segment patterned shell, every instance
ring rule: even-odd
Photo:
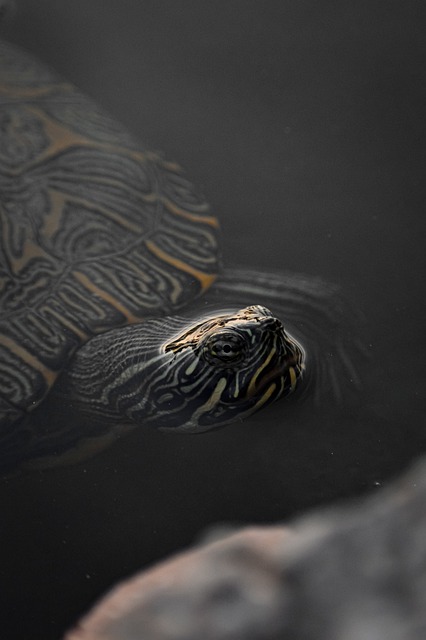
[[[218,224],[205,201],[197,195],[177,165],[141,148],[127,132],[90,100],[38,62],[29,54],[7,43],[0,43],[0,425],[7,426],[39,404],[74,351],[91,336],[115,326],[138,321],[145,317],[162,315],[184,304],[210,286],[218,271]]]

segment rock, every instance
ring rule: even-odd
[[[336,507],[301,518],[287,527],[255,527],[244,529],[220,540],[181,554],[117,586],[66,636],[66,640],[359,640],[424,640],[426,636],[426,462],[423,462],[388,489],[379,491],[373,496],[354,505]]]

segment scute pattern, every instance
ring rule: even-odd
[[[0,48],[0,399],[0,424],[8,422],[14,407],[28,411],[42,400],[70,355],[93,334],[117,325],[172,311],[209,286],[218,271],[217,223],[204,200],[195,192],[177,165],[142,149],[124,129],[93,103],[26,53],[3,42]]]

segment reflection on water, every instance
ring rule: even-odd
[[[422,157],[424,125],[422,94],[424,69],[418,55],[424,35],[410,1],[383,13],[374,1],[355,11],[351,3],[321,3],[321,10],[309,4],[253,6],[240,2],[184,6],[166,2],[126,5],[126,11],[105,12],[105,1],[64,3],[51,1],[42,16],[36,3],[24,2],[11,38],[37,51],[87,92],[107,106],[154,148],[161,148],[181,162],[204,189],[222,221],[225,265],[237,263],[261,273],[264,268],[315,274],[303,283],[310,295],[299,298],[296,316],[290,303],[276,310],[269,299],[247,300],[241,286],[235,304],[267,304],[295,336],[308,341],[307,350],[322,380],[315,403],[302,395],[284,399],[248,420],[200,437],[167,437],[155,431],[136,431],[84,464],[16,477],[2,482],[1,563],[1,588],[10,639],[34,637],[53,638],[114,581],[190,543],[206,526],[219,522],[278,522],[307,508],[383,486],[411,460],[426,449],[423,421],[425,411],[424,336],[425,303],[421,294],[425,270]],[[214,294],[198,304],[204,309],[214,302]],[[340,389],[339,402],[333,401],[333,389]]]

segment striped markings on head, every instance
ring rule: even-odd
[[[250,382],[248,389],[248,396],[252,395],[255,391],[255,388],[257,380],[262,371],[266,368],[276,352],[276,348],[271,349],[267,357],[263,362],[256,370]]]
[[[251,412],[254,412],[261,408],[265,403],[267,403],[274,392],[277,386],[275,382],[274,381],[267,389],[255,405]]]
[[[180,425],[177,427],[159,427],[159,431],[171,431],[194,432],[199,431],[199,420],[201,416],[213,410],[220,402],[222,394],[227,385],[227,381],[225,377],[221,377],[216,384],[210,396],[192,415],[185,423]]]
[[[294,367],[290,366],[288,370],[290,375],[290,387],[292,393],[296,387],[297,381],[297,376]]]

